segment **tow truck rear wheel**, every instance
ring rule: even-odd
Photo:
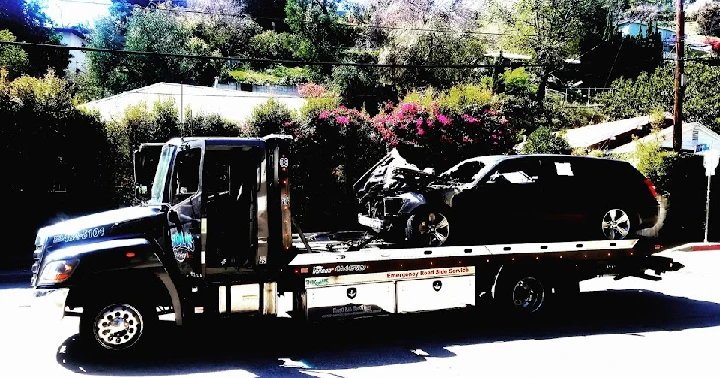
[[[156,327],[158,320],[157,310],[145,301],[135,298],[121,298],[113,300],[98,301],[89,304],[84,308],[80,321],[80,336],[84,344],[88,347],[90,352],[105,354],[113,352],[129,352],[137,350],[146,345],[149,338]]]
[[[500,309],[502,313],[514,317],[527,318],[525,317],[535,316],[543,310],[545,306],[550,287],[543,276],[531,270],[509,268],[511,269],[502,269],[497,279],[493,297]]]

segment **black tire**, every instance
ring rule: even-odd
[[[84,345],[90,353],[105,356],[109,356],[136,352],[149,346],[149,342],[156,331],[159,321],[156,309],[147,301],[131,297],[118,297],[113,299],[95,301],[84,307],[80,320],[80,337]]]
[[[526,319],[532,317],[536,317],[544,312],[550,291],[552,286],[549,282],[543,275],[536,271],[529,269],[509,267],[505,266],[501,270],[497,278],[493,294],[493,298],[497,306],[502,314],[514,319]]]
[[[593,235],[598,235],[603,240],[623,240],[632,238],[637,230],[637,217],[634,212],[626,207],[616,206],[617,207],[610,206],[605,211],[598,213],[599,222],[595,222],[592,226],[594,229]]]
[[[451,228],[451,222],[446,209],[439,209],[437,210],[425,208],[418,211],[409,217],[406,225],[405,234],[407,243],[411,246],[420,248],[425,247],[438,247],[446,244],[450,236]]]

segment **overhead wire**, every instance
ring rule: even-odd
[[[234,56],[220,56],[155,52],[131,50],[123,50],[88,47],[80,47],[52,44],[11,41],[0,41],[0,45],[9,45],[31,47],[51,48],[60,50],[73,51],[85,51],[120,54],[150,56],[172,58],[181,58],[205,60],[218,60],[239,62],[262,63],[274,63],[286,65],[313,66],[341,66],[364,67],[389,68],[415,68],[438,69],[455,69],[488,68],[496,67],[496,64],[440,64],[424,65],[381,63],[334,62],[330,61],[308,61],[275,59],[253,58]],[[533,64],[519,63],[515,66],[522,67],[543,67],[543,64]]]

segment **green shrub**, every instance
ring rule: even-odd
[[[270,98],[266,103],[259,105],[254,108],[250,117],[242,130],[243,135],[263,137],[270,134],[274,134],[284,132],[284,128],[294,120],[294,113],[284,104],[275,99]]]
[[[522,148],[522,154],[570,154],[572,149],[567,141],[562,134],[557,134],[547,127],[543,126],[538,128],[530,134]]]
[[[307,98],[306,102],[300,109],[300,119],[306,123],[320,115],[322,111],[330,111],[340,106],[340,101],[338,95],[333,94],[323,97],[311,98]]]
[[[636,140],[636,150],[623,156],[624,159],[634,164],[638,170],[655,184],[657,193],[668,194],[667,186],[670,169],[675,160],[679,155],[675,152],[666,150],[662,147],[663,139],[658,133],[656,129],[651,135],[656,136],[647,142]]]
[[[317,78],[317,74],[312,69],[305,67],[292,67],[279,66],[267,69],[263,71],[257,71],[249,69],[234,70],[229,72],[230,77],[238,82],[243,83],[259,85],[294,85],[311,82]]]

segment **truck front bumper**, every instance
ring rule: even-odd
[[[49,318],[52,320],[62,320],[65,315],[65,305],[69,292],[69,288],[60,288],[56,289],[33,289],[33,300],[31,306],[35,313],[40,313],[45,318]]]

